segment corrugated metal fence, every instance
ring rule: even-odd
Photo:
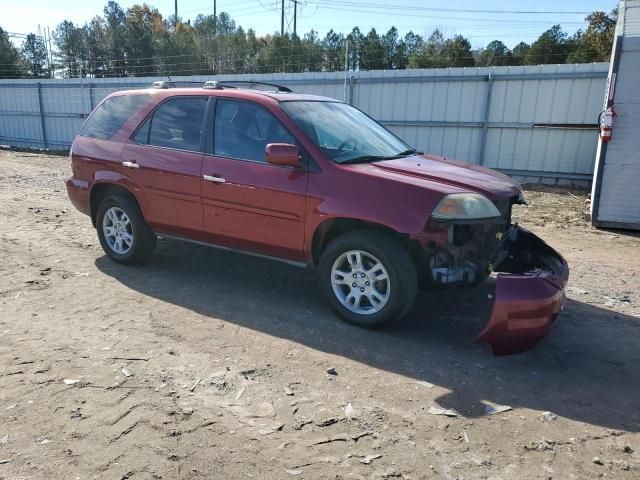
[[[418,149],[495,168],[530,182],[559,183],[588,183],[592,176],[597,140],[596,120],[601,106],[608,68],[607,62],[595,64],[382,71],[249,75],[227,75],[214,77],[219,80],[250,80],[280,83],[303,93],[312,93],[346,100],[371,115]],[[155,78],[111,78],[105,79],[31,80],[0,80],[0,143],[21,147],[67,149],[89,111],[108,94],[117,90],[148,87]],[[205,81],[214,78],[209,76],[173,77],[177,80]]]

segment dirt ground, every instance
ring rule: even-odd
[[[585,221],[586,193],[561,189],[528,190],[529,207],[518,207],[516,217],[566,255],[572,269],[567,305],[551,335],[533,350],[517,356],[493,357],[487,346],[471,342],[487,318],[489,286],[422,293],[409,318],[392,328],[372,333],[337,321],[321,298],[312,271],[171,240],[162,240],[150,263],[143,267],[118,266],[104,256],[89,220],[68,203],[63,183],[70,171],[68,158],[0,150],[0,479],[245,479],[362,479],[366,478],[531,479],[640,478],[640,237],[624,231],[596,231]],[[456,410],[458,416],[439,416],[428,412],[433,407]],[[486,405],[510,405],[510,410],[488,416]]]

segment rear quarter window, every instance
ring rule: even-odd
[[[111,138],[140,107],[149,100],[150,95],[128,95],[126,96],[118,96],[112,97],[106,100],[91,114],[82,127],[79,134],[83,136],[105,139]]]

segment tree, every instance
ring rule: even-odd
[[[52,34],[57,50],[56,57],[66,71],[65,74],[69,77],[75,77],[81,75],[83,64],[83,40],[82,29],[75,26],[73,22],[66,20],[59,24]]]
[[[408,65],[409,58],[417,54],[424,46],[424,40],[420,35],[414,34],[411,30],[403,37],[404,53]]]
[[[384,69],[385,67],[386,53],[383,47],[381,40],[376,31],[373,27],[366,36],[362,45],[362,55],[360,68],[364,70],[369,70]]]
[[[109,72],[109,65],[108,61],[109,55],[109,39],[106,21],[102,18],[96,15],[89,23],[85,24],[83,28],[84,32],[83,36],[86,42],[87,62],[87,71],[97,77],[106,76]]]
[[[212,15],[198,15],[192,24],[172,16],[165,20],[158,10],[146,4],[134,4],[125,11],[115,0],[109,0],[102,13],[80,27],[69,21],[62,22],[53,33],[56,49],[55,57],[69,77],[87,73],[95,76],[158,75],[332,71],[357,70],[516,65],[549,63],[608,61],[618,12],[605,13],[597,10],[585,18],[586,27],[570,37],[557,25],[546,31],[531,45],[521,42],[511,50],[498,38],[479,51],[472,51],[469,40],[460,35],[446,37],[437,28],[426,39],[410,31],[401,38],[395,26],[380,35],[373,28],[365,35],[356,25],[346,36],[331,29],[322,39],[314,30],[299,36],[274,34],[261,36],[238,25],[228,13],[222,11],[216,18]],[[6,65],[1,74],[16,76],[21,74],[41,76],[45,73],[46,51],[37,37],[31,35],[23,45],[21,57],[4,32],[0,30],[0,57]]]
[[[152,35],[153,49],[156,58],[153,66],[153,70],[163,75],[190,75],[205,74],[211,72],[210,64],[198,48],[196,29],[189,24],[180,21],[171,27],[173,17],[161,26],[157,24]]]
[[[443,60],[442,56],[445,46],[445,40],[443,35],[439,29],[435,29],[424,43],[418,48],[414,52],[409,58],[409,62],[408,63],[410,68],[441,68],[446,66],[446,62]]]
[[[445,63],[445,67],[459,67],[474,66],[476,61],[473,58],[470,41],[461,35],[457,35],[452,38],[445,41],[441,54]]]
[[[524,42],[520,42],[513,48],[512,53],[512,59],[513,65],[525,65],[525,58],[527,54],[530,49],[530,45]]]
[[[279,33],[274,35],[267,35],[264,39],[264,45],[257,54],[257,73],[282,72],[288,71],[292,46],[288,35],[280,35]]]
[[[366,39],[357,26],[352,29],[352,30],[347,36],[346,40],[349,45],[349,53],[347,61],[349,69],[354,71],[360,69],[362,61],[363,51],[363,46]]]
[[[498,40],[494,40],[487,45],[480,53],[477,60],[478,66],[492,66],[513,65],[513,54],[504,43]]]
[[[388,69],[405,68],[407,63],[406,53],[406,49],[403,41],[398,39],[398,30],[393,26],[385,35],[380,38],[380,41],[382,49],[384,68]]]
[[[588,23],[586,31],[579,30],[570,40],[572,45],[567,59],[567,63],[597,62],[604,62],[609,61],[612,48],[613,40],[617,18],[617,11],[615,10],[609,15],[601,11],[595,11],[584,19]]]
[[[30,32],[27,36],[21,47],[21,53],[27,68],[32,76],[37,77],[41,77],[48,76],[48,53],[43,39]]]
[[[126,14],[117,2],[111,0],[108,2],[103,11],[106,24],[106,51],[108,62],[108,72],[121,76],[125,74],[124,64],[125,46],[125,24]]]
[[[216,72],[215,67],[215,51],[217,38],[216,27],[216,20],[213,15],[206,15],[199,14],[194,21],[194,38],[197,50],[202,56],[207,65],[209,71]]]
[[[615,10],[609,15],[601,11],[595,11],[584,19],[588,22],[588,26],[584,36],[586,41],[595,53],[593,60],[601,62],[608,61],[611,53],[617,18],[617,10]]]
[[[0,27],[0,78],[13,78],[18,77],[24,74],[23,68],[20,55],[18,51],[11,42],[7,33]]]
[[[554,64],[565,63],[569,52],[569,48],[568,35],[562,31],[560,25],[555,25],[543,33],[531,46],[526,53],[524,58],[525,64]]]
[[[156,8],[151,7],[146,4],[141,5],[135,4],[127,10],[124,28],[126,65],[126,69],[129,74],[135,76],[152,75],[158,69],[154,64],[156,53],[156,44],[161,42],[161,37],[166,30],[166,26],[160,13]],[[183,69],[179,58],[165,58],[157,59],[162,66],[175,71]]]
[[[345,39],[343,35],[330,30],[326,35],[322,42],[322,47],[324,54],[322,68],[325,71],[336,71],[342,69],[344,66],[345,44]]]
[[[238,38],[234,41],[232,38],[238,29],[235,21],[231,18],[229,14],[225,12],[221,12],[217,17],[216,22],[212,24],[214,27],[214,41],[212,45],[214,52],[215,61],[214,70],[217,73],[235,73],[234,69],[236,52],[234,49],[234,42],[237,46]]]
[[[321,71],[323,66],[323,54],[322,45],[316,30],[312,30],[303,36],[299,49],[301,62],[299,71]],[[299,37],[295,36],[294,40],[298,41]]]

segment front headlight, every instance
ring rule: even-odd
[[[444,197],[435,208],[432,214],[433,218],[439,220],[469,220],[490,219],[502,216],[500,212],[490,200],[481,194],[471,193],[461,193],[457,194],[451,194]]]

